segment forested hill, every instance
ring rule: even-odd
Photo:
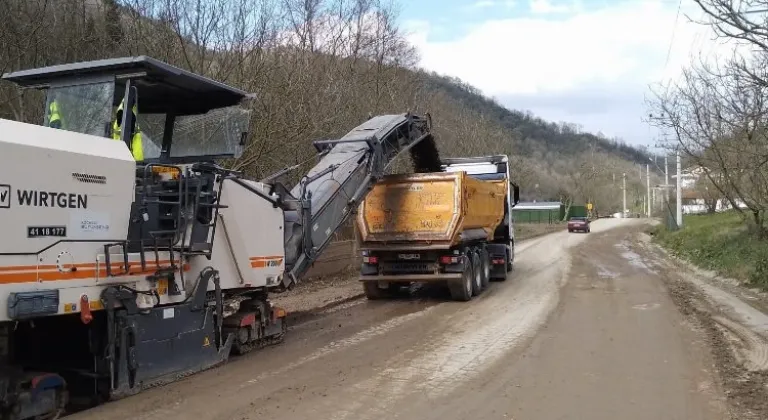
[[[431,73],[427,78],[429,84],[435,89],[446,92],[463,105],[495,120],[503,127],[508,130],[519,140],[518,149],[521,154],[530,156],[540,148],[555,150],[563,154],[577,154],[594,147],[595,151],[610,154],[629,161],[644,164],[648,162],[649,155],[647,151],[629,145],[617,139],[610,139],[587,132],[578,132],[573,125],[566,125],[544,120],[527,112],[509,109],[481,93],[478,89],[458,79]]]
[[[373,115],[411,111],[431,114],[441,156],[509,155],[524,199],[577,201],[591,200],[603,209],[617,208],[621,195],[615,174],[636,171],[638,161],[648,162],[641,152],[593,135],[581,133],[570,125],[556,124],[503,108],[464,83],[419,69],[418,52],[410,45],[389,2],[351,0],[277,1],[243,0],[1,0],[0,11],[6,20],[0,27],[0,73],[57,64],[127,56],[146,55],[256,94],[249,106],[253,114],[246,151],[233,165],[255,179],[261,179],[285,167],[301,164],[301,168],[288,176],[287,183],[296,182],[312,163],[315,152],[311,141],[341,136]],[[42,95],[23,91],[0,80],[0,117],[35,123],[43,121]],[[645,180],[628,179],[629,188],[642,189]],[[395,165],[400,170],[407,170],[404,160]]]

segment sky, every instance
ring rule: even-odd
[[[547,120],[580,124],[583,130],[622,138],[630,144],[654,147],[661,134],[643,120],[649,113],[645,99],[651,95],[650,87],[679,76],[682,69],[696,55],[725,56],[731,48],[715,38],[710,28],[691,21],[704,19],[703,11],[691,0],[411,0],[400,5],[400,18],[410,40],[418,49],[421,57],[420,66],[426,69],[461,78],[510,109],[527,110]]]

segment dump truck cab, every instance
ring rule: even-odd
[[[491,155],[493,156],[462,158],[446,158],[442,159],[442,170],[445,172],[456,172],[463,171],[467,173],[470,177],[481,180],[507,182],[509,183],[509,193],[506,198],[507,204],[503,223],[497,228],[494,241],[501,244],[509,244],[512,249],[514,248],[514,222],[510,210],[518,204],[519,200],[519,187],[512,180],[510,173],[509,160],[506,155]]]

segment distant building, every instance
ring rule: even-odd
[[[681,182],[682,210],[684,214],[697,214],[704,213],[708,210],[706,204],[706,199],[703,191],[696,189],[696,184],[701,178],[706,176],[706,168],[702,166],[694,166],[681,171]],[[715,211],[719,212],[733,208],[725,198],[716,201]],[[742,208],[746,207],[741,200],[736,200],[738,206]],[[671,175],[674,181],[677,175]]]
[[[513,209],[513,216],[516,223],[555,223],[562,220],[565,212],[565,206],[559,202],[519,202]]]

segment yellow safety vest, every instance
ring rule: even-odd
[[[63,128],[63,122],[59,110],[58,104],[56,100],[55,100],[50,103],[49,108],[49,121],[48,126],[54,128]]]
[[[141,131],[138,124],[137,117],[138,113],[136,103],[132,107],[134,122],[136,129],[132,136],[131,147],[133,156],[136,161],[143,161],[143,152]],[[115,119],[112,125],[112,138],[115,140],[121,140],[120,135],[120,126],[122,122],[122,118],[117,118],[117,113],[123,110],[124,102],[122,100],[117,110]]]

